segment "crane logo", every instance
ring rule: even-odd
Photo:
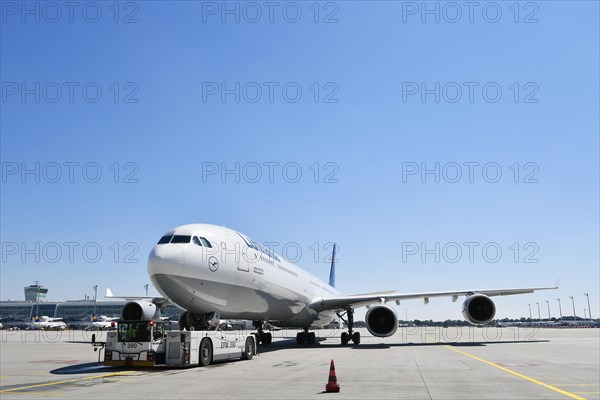
[[[216,257],[212,256],[211,256],[208,261],[209,265],[209,269],[213,272],[217,271],[218,267],[219,267],[219,263]]]

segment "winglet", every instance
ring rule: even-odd
[[[107,287],[106,292],[105,298],[110,298],[114,297],[114,296],[110,288],[108,288]]]
[[[335,268],[336,258],[335,260],[336,254],[336,245],[334,242],[333,247],[332,259],[331,263],[329,279],[329,284],[331,287],[335,287]]]
[[[554,288],[559,288],[560,281],[560,277],[556,282],[554,286],[556,287]]]

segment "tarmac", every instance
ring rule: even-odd
[[[600,399],[600,329],[548,329],[532,327],[442,328],[436,327],[420,328],[400,328],[391,338],[371,337],[365,329],[361,329],[362,343],[358,346],[340,346],[339,330],[316,330],[319,341],[314,345],[297,346],[295,342],[295,331],[275,331],[272,345],[259,345],[260,354],[248,361],[229,361],[208,366],[183,369],[121,369],[103,366],[89,343],[92,332],[76,331],[53,332],[33,331],[0,331],[0,399],[52,398],[83,399],[339,399],[565,399]],[[335,360],[337,380],[341,388],[340,393],[323,393],[328,379],[331,359]],[[100,333],[97,340],[101,340],[105,333]]]

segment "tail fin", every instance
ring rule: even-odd
[[[335,287],[335,277],[336,249],[336,245],[334,242],[333,249],[330,271],[329,280],[329,284],[331,287]]]

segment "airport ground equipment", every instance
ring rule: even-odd
[[[241,359],[250,360],[257,352],[255,336],[244,331],[223,331],[219,330],[205,331],[170,330],[168,322],[149,320],[136,320],[134,321],[118,321],[117,330],[108,332],[105,344],[92,341],[96,351],[98,347],[104,348],[104,365],[108,366],[129,367],[177,367],[206,366],[215,361],[233,359]]]

